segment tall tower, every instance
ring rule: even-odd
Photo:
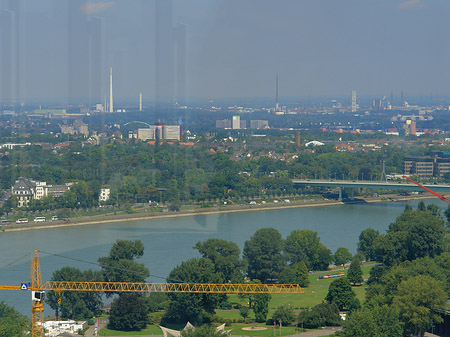
[[[278,84],[278,73],[276,76],[276,102],[275,111],[279,111],[279,99]]]
[[[112,66],[110,69],[110,98],[109,111],[110,113],[114,112],[113,101],[113,92],[112,75]]]
[[[355,113],[357,109],[356,102],[356,90],[353,90],[352,93],[352,99],[351,112]]]
[[[141,113],[143,109],[142,108],[142,92],[140,92],[139,99],[139,110]]]

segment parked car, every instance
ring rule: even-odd
[[[16,222],[17,224],[24,223],[28,223],[28,219],[26,218],[19,218],[21,219],[17,219]]]
[[[36,217],[35,219],[34,217],[34,222],[45,222],[46,220],[46,218],[44,217]]]

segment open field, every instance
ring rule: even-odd
[[[339,267],[328,271],[316,272],[310,275],[310,286],[305,289],[305,294],[271,294],[272,298],[269,304],[269,312],[267,318],[271,318],[274,311],[281,305],[288,304],[296,311],[307,308],[311,308],[325,299],[329,286],[335,278],[318,280],[319,275],[325,275],[343,271]],[[232,329],[232,335],[249,336],[260,336],[265,337],[274,336],[274,330],[273,326],[268,326],[263,323],[248,324],[238,323],[233,323],[227,330]],[[100,336],[134,336],[161,335],[162,333],[157,325],[148,325],[146,329],[139,332],[124,332],[109,330],[105,328],[100,331]],[[216,314],[219,319],[230,320],[237,320],[242,319],[238,309],[233,309],[229,310],[216,310]],[[248,305],[248,300],[237,295],[229,295],[229,301],[234,304],[238,303],[243,306]],[[294,327],[283,327],[281,331],[281,336],[293,335],[301,332]],[[377,264],[373,263],[367,263],[362,266],[364,279],[367,280],[371,268]],[[363,301],[365,296],[365,288],[364,287],[352,287],[360,301]],[[241,327],[251,327],[252,325],[269,328],[267,330],[259,331],[244,331]],[[251,310],[248,318],[253,319],[254,317],[253,311]],[[183,328],[183,326],[170,326],[170,328],[179,329]],[[275,334],[280,337],[280,331],[278,326]],[[347,266],[343,273],[349,272]]]

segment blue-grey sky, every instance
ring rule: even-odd
[[[70,0],[12,0],[19,8],[11,8],[11,0],[0,0],[3,18],[13,13],[19,29],[2,23],[1,49],[13,49],[11,68],[18,67],[18,71],[8,71],[4,61],[0,71],[18,85],[9,95],[20,97],[22,101],[53,99],[68,102],[88,99],[90,103],[101,103],[108,86],[109,67],[113,66],[115,99],[136,99],[142,90],[145,100],[167,100],[169,96],[192,98],[269,97],[274,95],[276,73],[280,80],[280,95],[296,97],[313,96],[350,96],[351,89],[356,89],[359,95],[390,95],[391,90],[398,94],[402,90],[407,94],[450,94],[450,19],[450,1],[446,0],[175,0],[116,0],[94,1]],[[12,29],[21,48],[8,45],[5,31]],[[5,91],[3,87],[0,100],[5,100]]]

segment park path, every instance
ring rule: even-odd
[[[288,336],[286,337],[315,337],[328,336],[332,334],[341,329],[341,327],[326,327],[324,328],[319,330],[315,330]],[[94,330],[95,332],[95,326],[92,326],[86,331],[85,336],[88,337],[95,337]],[[163,337],[163,335],[145,335],[139,336],[133,335],[135,336],[120,336],[123,337]],[[101,321],[100,324],[100,328],[99,330],[104,327],[107,323],[106,321]],[[243,334],[241,335],[233,335],[230,337],[241,337],[245,335]]]

